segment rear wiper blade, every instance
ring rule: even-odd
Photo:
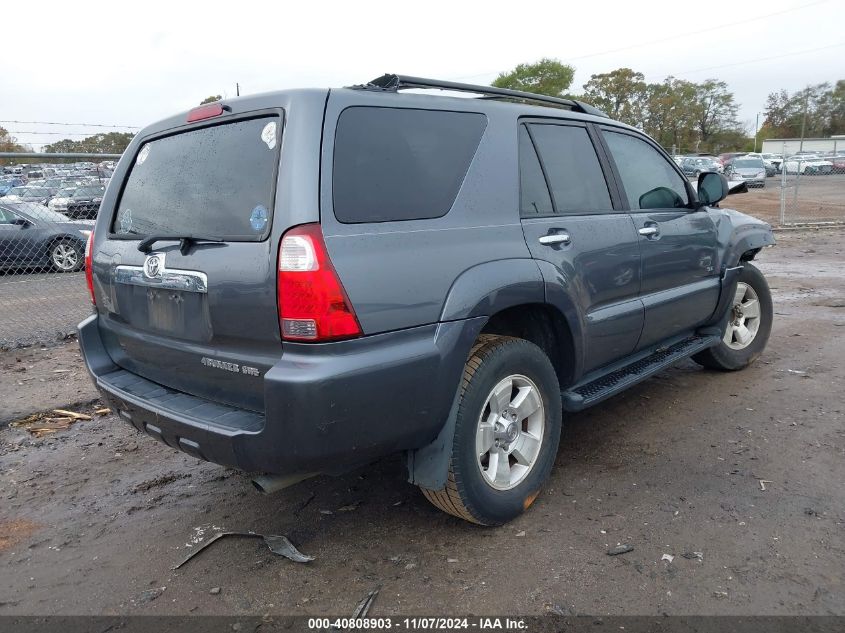
[[[141,252],[148,253],[155,242],[162,241],[180,241],[180,251],[182,255],[187,255],[191,245],[200,242],[207,242],[220,243],[224,241],[223,238],[212,236],[201,236],[199,235],[191,236],[153,235],[151,235],[140,241],[137,248]]]

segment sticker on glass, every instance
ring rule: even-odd
[[[273,149],[276,145],[276,129],[277,127],[275,122],[268,122],[264,127],[261,134],[261,140],[267,145],[269,149]]]
[[[268,221],[268,214],[267,209],[260,205],[258,205],[253,210],[250,217],[250,225],[255,232],[262,232],[267,225]]]
[[[137,157],[137,164],[140,165],[144,163],[148,156],[150,152],[150,145],[145,145],[140,151]]]
[[[132,215],[131,209],[128,208],[120,212],[119,223],[119,232],[125,234],[129,234],[132,230]]]

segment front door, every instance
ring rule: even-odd
[[[716,248],[717,238],[713,221],[704,209],[696,211],[689,194],[685,179],[671,160],[647,139],[635,133],[607,126],[603,128],[602,133],[615,166],[636,231],[641,253],[641,296],[645,311],[644,327],[637,348],[642,349],[676,335],[689,332],[708,319],[717,305],[720,287]]]
[[[550,263],[552,267],[543,267],[546,286],[564,290],[583,317],[584,337],[584,372],[600,367],[631,353],[639,337],[643,321],[642,305],[638,297],[640,285],[640,262],[636,233],[630,215],[620,209],[619,199],[614,200],[594,144],[595,134],[583,122],[537,122],[519,124],[519,143],[521,190],[521,215],[524,234],[533,258]]]

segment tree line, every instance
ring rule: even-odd
[[[641,129],[666,148],[675,148],[679,151],[717,153],[732,150],[750,150],[755,142],[746,125],[737,119],[739,105],[726,83],[714,78],[693,82],[669,76],[660,82],[647,82],[643,73],[627,68],[591,75],[580,94],[570,91],[575,71],[573,67],[557,60],[545,58],[533,64],[521,64],[510,71],[502,73],[492,82],[494,86],[582,100],[606,112],[610,117]],[[772,93],[768,97],[758,139],[800,137],[802,124],[805,137],[845,134],[845,79],[833,85],[824,83],[791,94],[784,90]]]

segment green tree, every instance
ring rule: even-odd
[[[647,96],[647,86],[643,74],[628,68],[622,68],[606,73],[591,75],[590,79],[584,86],[583,100],[607,113],[610,117],[634,126],[642,126],[644,109]]]
[[[222,96],[220,95],[213,95],[208,97],[207,97],[200,102],[200,105],[202,105],[215,102],[222,100]]]
[[[766,101],[765,118],[760,135],[764,138],[792,138],[799,137],[803,128],[805,137],[826,137],[832,135],[845,133],[845,80],[838,80],[834,86],[827,82],[809,86],[802,90],[791,93],[785,90],[770,93]]]
[[[81,140],[64,139],[45,146],[43,152],[50,153],[78,152],[85,153],[122,153],[134,137],[133,133],[115,132],[110,132],[92,135]]]
[[[519,64],[512,71],[500,73],[491,85],[495,87],[525,91],[557,97],[563,96],[573,81],[575,69],[555,59],[544,58],[532,64]]]
[[[19,144],[15,138],[11,136],[5,128],[0,127],[0,152],[21,152],[26,151],[26,148]],[[15,159],[0,159],[0,164],[4,165],[13,163]]]
[[[724,138],[738,132],[744,137],[745,132],[737,120],[738,105],[734,102],[734,95],[729,91],[726,83],[715,79],[708,79],[703,82],[695,85],[695,100],[693,105],[695,130],[698,134],[696,149],[706,148],[709,152],[715,150],[712,146],[717,137]]]

